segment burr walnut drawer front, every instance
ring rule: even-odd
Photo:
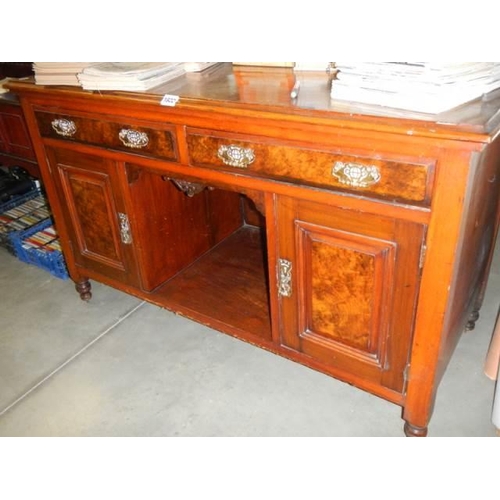
[[[42,137],[60,139],[100,146],[146,156],[150,156],[164,159],[177,162],[178,158],[175,131],[174,127],[168,124],[155,125],[122,123],[84,117],[41,111],[35,113]]]
[[[223,169],[247,175],[266,177],[289,182],[298,182],[316,187],[348,191],[363,195],[410,202],[419,205],[428,205],[430,201],[434,169],[434,160],[418,158],[418,162],[410,159],[380,158],[297,147],[293,145],[270,143],[268,139],[257,138],[251,141],[235,134],[223,134],[216,132],[188,129],[186,135],[190,164],[194,166]]]

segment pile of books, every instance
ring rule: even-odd
[[[95,63],[61,62],[34,62],[33,67],[36,83],[42,85],[63,85],[80,86],[88,90],[104,90],[145,91],[163,84],[188,72],[199,72],[220,63],[214,62],[107,62]]]
[[[336,62],[337,79],[332,81],[331,97],[336,100],[382,106],[430,114],[437,114],[451,109],[476,99],[500,87],[500,63],[485,62],[441,63],[419,62],[364,62],[358,63]]]
[[[62,85],[79,86],[80,84],[76,75],[81,72],[93,63],[85,62],[33,62],[33,68],[36,84],[43,85]]]

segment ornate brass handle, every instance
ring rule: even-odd
[[[131,244],[132,242],[132,237],[130,231],[130,227],[128,217],[126,214],[122,213],[118,213],[119,220],[120,224],[120,235],[122,243],[127,244]]]
[[[369,187],[379,182],[381,178],[380,170],[375,166],[367,166],[360,164],[349,162],[346,163],[338,161],[333,165],[332,175],[338,179],[343,184],[353,187]]]
[[[131,129],[122,129],[119,133],[119,137],[123,144],[128,147],[133,148],[142,148],[148,145],[149,139],[146,133]]]
[[[255,156],[254,151],[250,148],[245,148],[235,145],[221,145],[218,150],[217,157],[222,160],[224,164],[235,167],[240,168],[246,168],[255,160]]]
[[[74,122],[70,120],[63,118],[58,119],[54,119],[51,123],[52,127],[55,131],[58,134],[65,137],[69,137],[73,136],[76,132],[76,126]]]

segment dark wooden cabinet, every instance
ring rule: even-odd
[[[305,76],[299,99],[291,101],[288,85],[276,85],[277,80],[290,81],[292,70],[251,72],[243,77],[225,64],[207,78],[186,76],[146,94],[88,92],[77,89],[37,86],[27,81],[9,85],[20,98],[70,272],[83,299],[90,299],[90,279],[95,279],[361,388],[401,406],[407,436],[426,436],[439,383],[463,330],[473,328],[483,297],[499,222],[500,150],[499,99],[479,100],[435,118],[401,113],[397,117],[382,108],[369,112],[340,108],[328,96],[327,76]],[[160,105],[163,94],[181,94],[174,107]],[[252,81],[252,93],[235,91],[235,84]]]
[[[0,94],[0,164],[9,167],[16,166],[20,166],[24,168],[32,175],[36,177],[40,176],[36,160],[36,158],[21,107],[15,98],[11,95]]]

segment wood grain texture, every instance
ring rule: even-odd
[[[478,318],[485,290],[498,231],[500,190],[500,140],[496,140],[484,155],[473,155],[468,166],[468,187],[464,194],[463,202],[466,211],[461,222],[460,235],[454,257],[459,264],[455,271],[450,292],[450,308],[447,320],[451,326],[445,330],[451,332],[443,338],[441,359],[449,360],[460,338],[464,322],[472,320],[472,325]],[[440,363],[439,370],[437,375],[440,380],[448,363]]]
[[[14,108],[9,112],[3,109],[0,114],[0,118],[3,122],[5,132],[6,146],[11,154],[24,158],[30,159],[34,159],[34,154],[29,136],[20,110]]]
[[[156,300],[160,300],[170,308],[181,311],[189,315],[199,315],[213,317],[228,328],[237,330],[262,339],[271,339],[271,325],[269,309],[269,292],[264,249],[265,245],[260,229],[246,226],[233,234],[199,260],[161,288],[158,292]]]
[[[131,224],[141,272],[141,282],[144,290],[151,291],[169,279],[206,252],[220,240],[220,236],[215,235],[216,231],[211,225],[207,211],[210,195],[206,190],[190,198],[170,181],[165,180],[159,175],[143,171],[133,164],[126,164],[127,172],[141,172],[125,187],[127,194]],[[147,207],[147,210],[134,210],[134,207]],[[222,206],[217,210],[228,210],[227,206]],[[181,212],[184,217],[178,217]],[[237,210],[239,205],[236,199]]]
[[[40,175],[34,151],[22,110],[20,105],[11,101],[0,98],[0,164],[7,167],[20,166],[26,169],[29,173],[35,177],[39,177]]]
[[[65,219],[59,221],[69,231],[71,242],[71,253],[67,254],[67,258],[73,266],[73,259],[77,266],[83,269],[90,269],[123,281],[127,284],[138,284],[137,264],[134,245],[122,243],[120,232],[120,224],[118,213],[128,214],[120,186],[120,173],[124,176],[123,167],[94,155],[81,155],[65,149],[47,149],[47,158],[54,176],[54,181],[61,196],[59,201],[62,205]]]
[[[309,329],[335,341],[365,351],[370,351],[371,343],[372,308],[374,303],[374,256],[344,248],[332,246],[330,242],[318,240],[309,243],[307,251],[310,256],[310,273],[311,277],[310,292],[311,324]],[[335,262],[335,266],[332,270],[331,262]]]
[[[419,248],[422,243],[423,227],[415,224],[403,224],[384,217],[370,217],[365,214],[305,202],[286,198],[278,198],[276,219],[279,229],[278,257],[291,261],[295,269],[292,288],[296,291],[292,297],[283,297],[280,304],[281,342],[287,346],[361,379],[398,391],[404,391],[404,372],[409,354],[411,335],[419,283],[414,278],[419,266]]]
[[[251,199],[246,196],[242,197],[242,204],[243,216],[246,223],[254,226],[265,227],[265,218],[264,213],[256,207],[255,202]],[[263,199],[259,205],[265,208]]]
[[[39,111],[36,115],[40,130],[41,136],[60,139],[72,142],[80,142],[95,145],[99,145],[141,156],[151,156],[173,161],[177,160],[177,152],[174,128],[163,124],[161,129],[149,127],[143,123],[119,123],[66,114],[43,112]],[[132,130],[146,134],[149,142],[146,146],[139,148],[128,147],[120,140],[119,135],[122,129]],[[69,137],[64,137],[57,133],[52,126],[52,122],[57,119],[66,119],[71,121],[75,124],[76,130],[75,134]]]
[[[79,172],[65,166],[61,166],[61,173],[64,179],[64,185],[70,196],[74,217],[78,224],[78,239],[80,243],[80,251],[102,257],[111,261],[120,262],[119,238],[114,224],[115,214],[114,205],[108,179],[103,175],[98,174],[92,177],[86,172],[84,176]]]
[[[429,203],[433,169],[431,160],[423,163],[421,159],[415,159],[413,163],[384,160],[374,158],[341,154],[311,149],[262,143],[258,136],[252,142],[230,134],[226,136],[214,135],[209,131],[193,133],[188,131],[187,141],[191,164],[196,166],[220,168],[237,171],[241,174],[270,177],[286,181],[303,183],[323,188],[329,187],[338,190],[353,191],[359,195],[384,197],[396,200],[403,200],[425,205]],[[332,172],[336,162],[351,163],[364,167],[374,167],[379,170],[381,179],[377,183],[367,187],[351,187],[342,183]],[[245,168],[227,166],[217,155],[219,147],[224,145],[234,145],[244,148],[249,148],[255,153],[255,160]]]

